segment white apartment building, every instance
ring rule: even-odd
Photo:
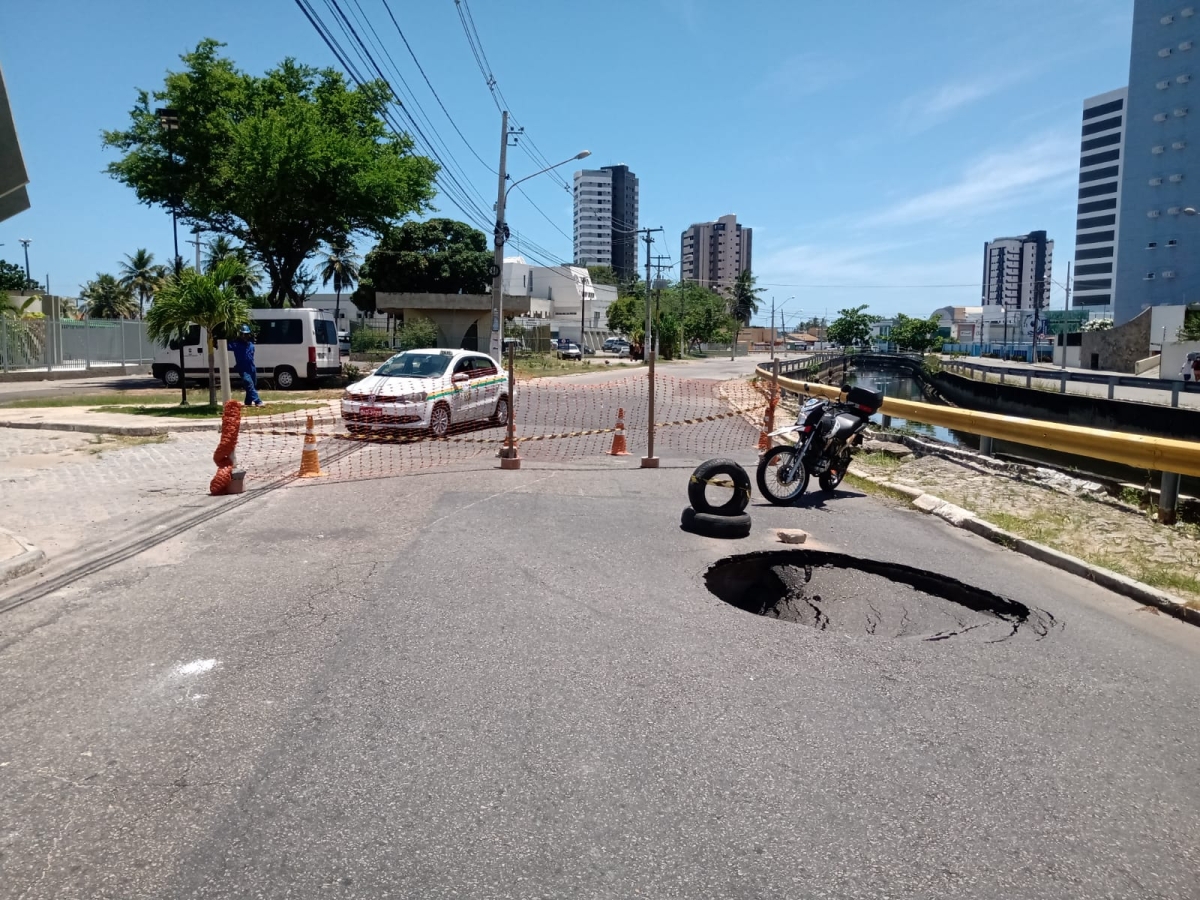
[[[573,230],[574,258],[576,262],[588,265],[613,266],[613,174],[610,169],[576,171],[574,178],[574,219]]]
[[[1120,233],[1121,176],[1125,151],[1127,87],[1085,99],[1083,107],[1075,260],[1072,305],[1076,307],[1112,308],[1116,272],[1116,248]]]
[[[1046,231],[1036,231],[1025,235],[998,238],[985,244],[982,293],[982,305],[986,311],[988,307],[1017,311],[1039,312],[1047,309],[1050,295],[1052,268],[1053,241],[1047,239]]]
[[[742,272],[752,268],[752,229],[737,223],[736,215],[726,215],[714,221],[694,224],[681,233],[681,278],[718,290],[728,290]]]

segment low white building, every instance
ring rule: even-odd
[[[522,256],[505,258],[503,274],[503,288],[506,295],[529,297],[529,304],[528,325],[550,325],[551,337],[575,340],[597,349],[610,334],[607,324],[608,306],[618,298],[616,286],[594,285],[586,268],[573,266],[542,267],[528,264]]]
[[[355,322],[383,327],[388,323],[388,316],[384,313],[365,313],[358,309],[350,299],[350,292],[342,292],[339,304],[336,294],[330,293],[313,294],[305,302],[305,307],[321,310],[333,315],[337,306],[337,325],[338,331],[350,331],[350,322]]]

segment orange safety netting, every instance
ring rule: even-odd
[[[506,444],[506,428],[484,417],[496,410],[453,409],[449,433],[444,438],[393,423],[388,427],[365,429],[360,422],[344,421],[339,401],[314,403],[313,408],[291,413],[242,419],[238,452],[239,464],[247,470],[247,479],[287,477],[298,474],[308,415],[312,416],[323,480],[349,480],[389,476],[495,459]],[[546,378],[518,382],[514,402],[515,439],[519,457],[531,461],[569,461],[606,456],[612,450],[619,410],[623,409],[628,448],[633,460],[646,454],[650,379],[643,372],[593,385]],[[655,376],[655,456],[693,460],[756,447],[769,397],[747,380],[722,381]]]

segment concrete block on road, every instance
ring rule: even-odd
[[[807,541],[808,533],[799,529],[784,529],[775,529],[775,533],[778,541],[787,544],[798,545],[803,544]]]

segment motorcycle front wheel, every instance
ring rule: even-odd
[[[766,452],[761,458],[757,469],[756,480],[760,492],[771,504],[784,506],[793,504],[807,489],[809,474],[795,447],[787,445],[781,445]]]

